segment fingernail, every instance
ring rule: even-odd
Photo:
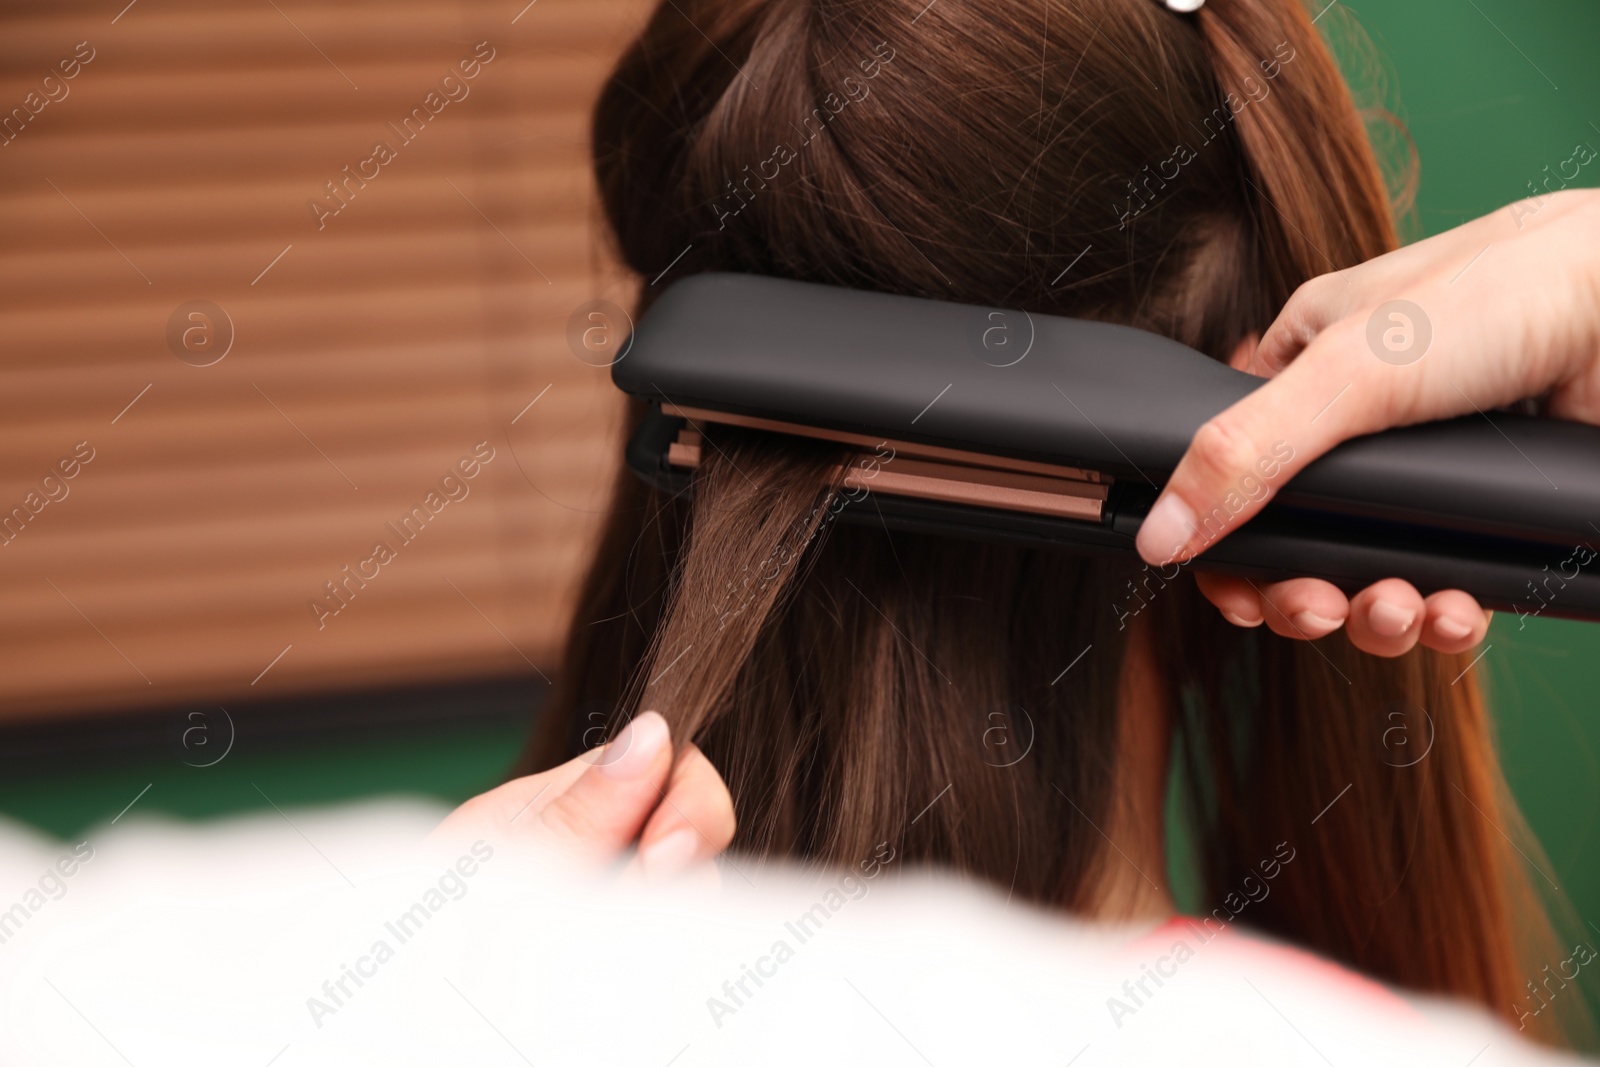
[[[1434,627],[1438,633],[1451,640],[1461,640],[1470,636],[1472,632],[1471,626],[1451,617],[1441,616],[1435,620]]]
[[[1235,613],[1224,610],[1222,613],[1225,619],[1234,625],[1243,628],[1253,628],[1261,625],[1264,620],[1260,617],[1253,619],[1246,619]]]
[[[625,780],[639,777],[648,771],[669,739],[669,729],[660,713],[648,711],[637,716],[607,745],[598,762],[600,772],[612,779]]]
[[[651,879],[658,879],[678,873],[687,868],[693,861],[699,849],[699,836],[692,828],[682,827],[641,847],[640,861],[645,875]]]
[[[1136,537],[1136,543],[1139,553],[1147,562],[1164,563],[1172,561],[1189,542],[1195,529],[1195,516],[1193,511],[1181,497],[1169,492],[1160,497],[1141,525]]]
[[[1409,610],[1391,601],[1379,600],[1370,610],[1369,621],[1372,629],[1382,636],[1399,637],[1408,631],[1417,616],[1415,610]]]
[[[1296,627],[1309,635],[1322,636],[1333,631],[1339,627],[1340,622],[1320,615],[1309,610],[1305,610],[1296,614],[1292,619]]]

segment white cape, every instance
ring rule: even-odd
[[[503,840],[423,850],[416,843],[445,813],[423,802],[394,802],[186,824],[129,818],[64,844],[0,821],[0,1065],[178,1067],[442,1064],[692,1066],[706,1064],[1075,1064],[1440,1064],[1455,1067],[1561,1062],[1480,1013],[1394,993],[1234,929],[1208,940],[1193,930],[1095,928],[1010,903],[1001,895],[893,867],[880,856],[847,875],[805,876],[736,859],[722,868],[720,889],[696,883],[656,889],[579,873]]]

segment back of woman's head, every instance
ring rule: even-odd
[[[1201,914],[1250,922],[1403,985],[1472,997],[1514,1018],[1525,970],[1518,951],[1545,927],[1502,828],[1513,828],[1468,658],[1417,651],[1391,661],[1361,655],[1339,635],[1312,644],[1232,628],[1199,602],[1186,576],[1053,551],[905,533],[837,519],[842,508],[871,514],[871,500],[845,505],[825,483],[841,457],[824,447],[710,430],[692,499],[666,497],[624,474],[575,618],[559,687],[523,769],[556,761],[645,706],[663,711],[679,738],[694,738],[728,779],[740,821],[735,848],[752,855],[858,865],[889,841],[897,857],[949,865],[1027,900],[1087,909],[1117,855],[1101,832],[1115,814],[1128,735],[1116,717],[1130,633],[1146,634],[1176,714],[1186,819],[1201,878]],[[622,59],[596,107],[594,153],[603,207],[624,262],[639,274],[739,271],[1128,323],[1176,337],[1219,359],[1268,323],[1298,284],[1395,246],[1382,180],[1343,81],[1307,13],[1293,0],[1212,0],[1194,17],[1142,0],[667,0]],[[1396,712],[1431,749],[1414,764],[1391,753]]]
[[[1381,180],[1338,72],[1303,11],[1292,3],[1222,0],[1193,17],[1176,16],[1150,0],[1093,0],[1081,3],[769,2],[715,0],[662,6],[606,88],[596,114],[596,164],[608,216],[628,264],[651,277],[690,245],[675,270],[734,269],[1137,323],[1208,343],[1229,343],[1266,323],[1300,280],[1384,252],[1394,240]]]

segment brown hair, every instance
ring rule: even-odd
[[[520,771],[553,765],[645,705],[662,711],[679,739],[694,738],[729,781],[740,823],[734,847],[746,854],[854,865],[891,837],[901,858],[935,862],[996,883],[1024,899],[1079,909],[1103,855],[1118,758],[1117,690],[1132,617],[1155,633],[1165,682],[1178,696],[1179,769],[1205,899],[1222,905],[1287,842],[1296,856],[1245,921],[1411,989],[1465,996],[1515,1020],[1525,981],[1539,977],[1549,928],[1508,837],[1519,825],[1499,775],[1487,717],[1468,658],[1418,650],[1392,661],[1357,653],[1340,634],[1310,644],[1228,626],[1183,577],[1044,549],[961,541],[837,521],[838,490],[823,483],[839,456],[823,446],[730,431],[712,435],[690,499],[663,495],[623,473],[575,618],[558,687]],[[625,263],[642,275],[725,269],[1127,323],[1173,336],[1219,359],[1273,317],[1299,283],[1396,247],[1382,180],[1341,76],[1306,12],[1293,0],[1212,0],[1190,18],[1146,0],[967,4],[901,0],[675,0],[658,8],[605,87],[594,117],[595,166],[607,219]],[[1028,757],[1005,767],[982,742],[996,712],[1018,721],[1031,733]],[[1411,766],[1384,747],[1399,720],[1432,748]]]

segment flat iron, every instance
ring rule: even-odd
[[[1198,427],[1263,382],[1163,336],[1125,326],[748,275],[705,272],[672,284],[642,318],[612,369],[614,384],[650,405],[627,449],[627,464],[645,481],[667,492],[689,491],[706,428],[729,426],[833,442],[844,456],[843,486],[867,489],[866,498],[841,510],[840,520],[960,537],[1058,546],[1066,550],[1136,556],[1133,537]],[[1528,614],[1600,620],[1600,427],[1496,411],[1383,432],[1343,443],[1285,483],[1265,475],[1276,465],[1263,456],[1261,485],[1271,483],[1276,495],[1250,522],[1233,521],[1223,502],[1208,516],[1218,537],[1191,565],[1265,581],[1314,575],[1352,593],[1381,578],[1403,577],[1424,593],[1461,588],[1487,607]]]

